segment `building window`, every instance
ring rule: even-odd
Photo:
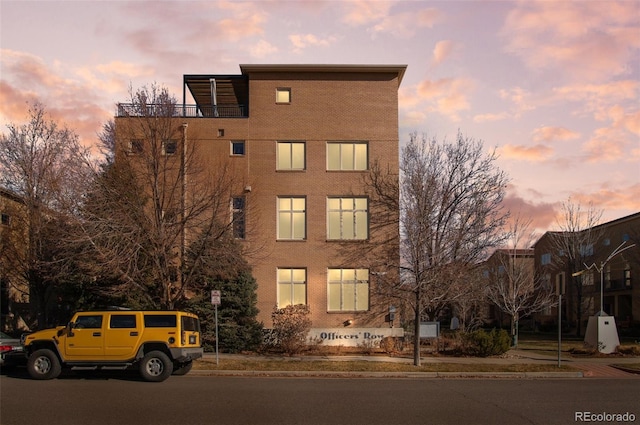
[[[246,221],[245,223],[246,198],[242,196],[232,198],[232,219],[233,237],[237,239],[245,239],[246,235]]]
[[[551,255],[550,253],[546,253],[541,255],[541,265],[547,265],[551,264]]]
[[[8,214],[2,213],[0,216],[0,224],[7,226],[9,226],[11,223],[11,216]]]
[[[343,311],[366,311],[369,307],[369,271],[366,269],[328,269],[328,311],[332,312]]]
[[[607,264],[603,274],[605,286],[605,288],[610,289],[611,287],[611,273],[610,266],[611,265]]]
[[[327,216],[327,233],[328,239],[339,240],[364,240],[368,238],[368,199],[363,197],[359,198],[344,197],[332,197],[327,200],[328,209]]]
[[[279,268],[277,272],[278,308],[283,308],[291,305],[306,304],[306,269],[302,268]]]
[[[580,245],[579,249],[580,253],[580,255],[584,257],[588,257],[593,255],[593,244],[589,244],[587,245]]]
[[[354,171],[367,170],[368,168],[368,144],[363,142],[331,142],[327,144],[327,170],[334,171],[349,171],[356,170]]]
[[[175,140],[164,140],[162,144],[162,151],[163,155],[174,155],[177,151],[177,141]]]
[[[278,239],[285,240],[304,240],[306,237],[306,198],[302,197],[278,197]]]
[[[291,88],[277,88],[276,91],[276,103],[283,104],[287,104],[291,103]]]
[[[245,155],[245,142],[243,141],[231,141],[231,155],[236,156],[241,156]]]
[[[306,170],[305,149],[305,142],[277,142],[277,159],[276,170]]]
[[[624,282],[625,288],[631,288],[631,269],[629,264],[627,264],[625,265],[624,274]]]
[[[144,145],[143,140],[139,139],[131,139],[130,141],[129,139],[128,149],[128,153],[131,154],[139,154],[143,152],[143,147]]]

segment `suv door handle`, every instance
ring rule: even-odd
[[[93,332],[92,336],[99,337],[97,336],[101,336],[101,332]]]
[[[130,336],[138,336],[138,332],[136,331],[132,331],[131,333],[130,331]]]

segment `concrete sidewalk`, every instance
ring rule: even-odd
[[[610,366],[612,364],[640,364],[640,357],[597,357],[569,358],[561,357],[561,365],[572,366],[580,371],[574,372],[563,371],[553,372],[366,372],[304,371],[258,371],[200,370],[194,370],[190,373],[207,376],[234,375],[257,376],[298,376],[311,377],[315,376],[332,377],[365,377],[378,378],[387,377],[410,378],[564,378],[615,378],[640,379],[640,374],[626,372]],[[503,365],[526,364],[557,364],[559,358],[529,351],[514,349],[499,357],[482,358],[478,357],[428,356],[420,357],[423,365],[440,363],[445,364],[492,364]],[[265,360],[301,362],[312,361],[356,361],[398,363],[413,364],[413,358],[405,356],[355,355],[317,356],[298,356],[294,357],[227,354],[219,354],[219,359]],[[205,353],[205,360],[210,361],[215,361],[215,353]]]

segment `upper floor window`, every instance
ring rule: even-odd
[[[278,219],[277,223],[278,227],[277,233],[278,239],[285,240],[304,240],[306,237],[306,198],[302,197],[278,197]]]
[[[133,139],[129,140],[127,152],[130,154],[139,154],[143,152],[143,147],[144,145],[143,140],[139,139]]]
[[[327,235],[328,239],[341,240],[363,240],[368,238],[368,199],[364,197],[332,197],[327,200],[328,211],[327,212]]]
[[[303,170],[306,168],[305,151],[305,142],[277,142],[277,159],[276,170]]]
[[[368,144],[364,142],[329,142],[327,145],[327,170],[348,171],[354,170],[359,171],[368,169]]]
[[[243,195],[232,199],[232,219],[233,237],[237,239],[244,239],[246,235],[245,209],[246,199]]]
[[[369,271],[366,269],[328,269],[327,293],[328,297],[328,311],[366,311],[369,307]]]
[[[283,308],[289,305],[306,304],[306,269],[302,268],[279,268],[277,272],[278,304],[278,308]]]
[[[550,253],[546,253],[541,255],[541,264],[543,265],[547,265],[551,264],[551,255]]]
[[[235,140],[237,141],[231,141],[231,155],[236,156],[241,156],[245,155],[245,142],[243,141],[239,141]]]
[[[162,151],[163,155],[174,155],[177,151],[177,141],[175,140],[163,140],[162,147]]]
[[[291,88],[277,88],[276,91],[276,103],[285,104],[291,103]]]

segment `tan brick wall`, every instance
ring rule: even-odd
[[[259,320],[271,327],[271,313],[277,301],[276,272],[278,267],[307,268],[307,301],[311,308],[313,327],[339,327],[346,319],[354,319],[354,325],[383,325],[384,316],[375,317],[372,322],[369,314],[327,313],[327,267],[344,267],[341,244],[326,240],[326,196],[363,195],[362,183],[365,172],[338,172],[326,170],[326,141],[368,141],[369,163],[377,158],[398,172],[398,73],[300,73],[280,72],[251,74],[249,80],[249,117],[240,119],[218,118],[177,118],[188,125],[188,142],[197,145],[198,152],[206,160],[209,167],[215,167],[223,160],[229,160],[243,186],[251,186],[251,192],[246,194],[249,207],[247,222],[249,252],[259,248],[249,259],[258,285]],[[278,241],[276,231],[276,200],[279,195],[306,196],[306,221],[307,237],[305,241]],[[306,141],[306,171],[276,171],[276,141]],[[246,156],[230,157],[230,140],[245,140]],[[278,87],[291,88],[291,104],[275,104],[275,94]],[[352,243],[353,249],[358,249],[359,243]],[[219,130],[224,131],[224,136],[218,136]]]

